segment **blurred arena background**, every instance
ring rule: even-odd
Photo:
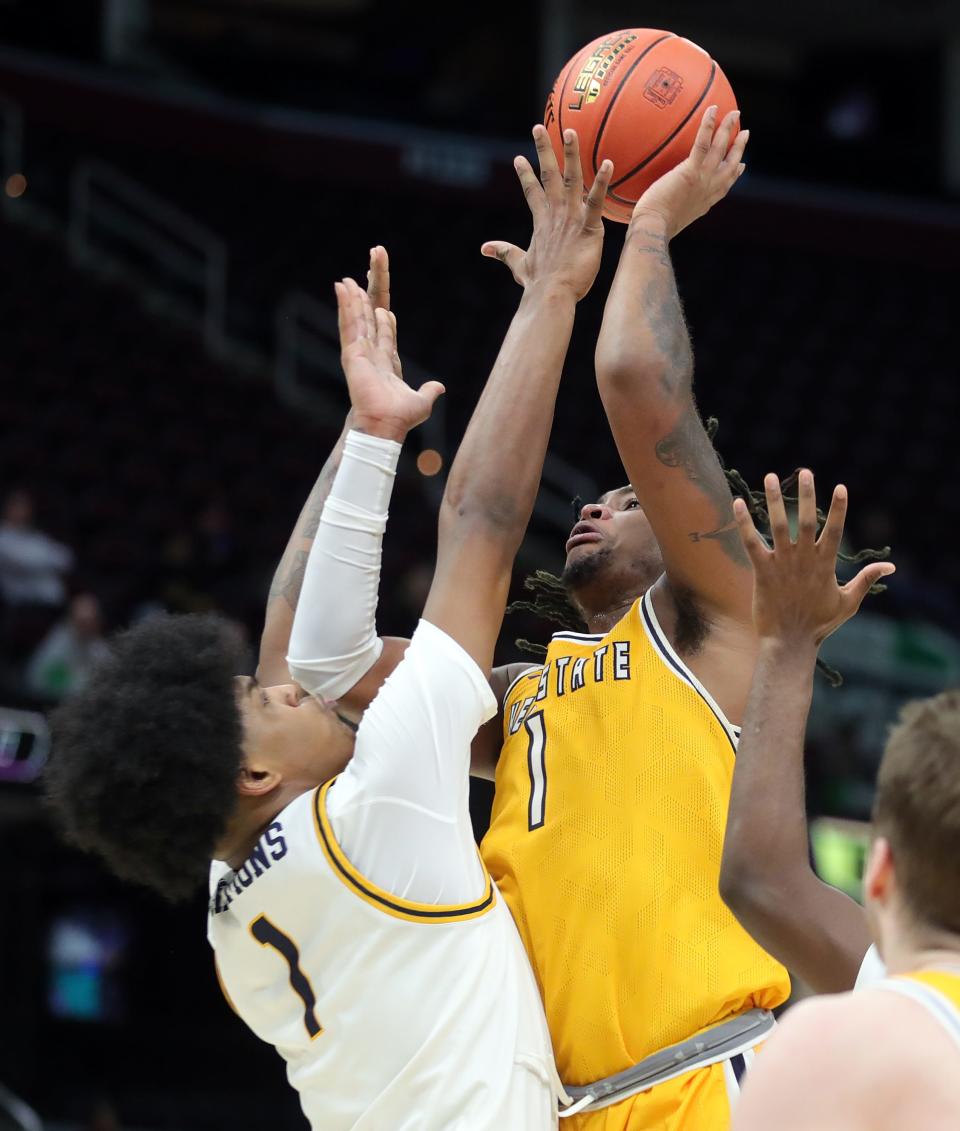
[[[105,634],[157,609],[223,611],[255,648],[268,583],[297,513],[340,428],[346,404],[337,358],[333,279],[363,273],[370,245],[388,246],[408,380],[445,380],[445,405],[405,452],[386,545],[380,627],[391,635],[411,632],[427,589],[442,476],[419,471],[420,448],[448,464],[517,299],[507,273],[478,255],[485,238],[525,241],[529,221],[512,171],[559,66],[584,41],[619,26],[664,26],[704,45],[725,67],[751,132],[748,173],[729,199],[675,243],[674,256],[695,346],[700,411],[720,418],[719,450],[752,481],[809,464],[826,486],[849,484],[851,547],[891,545],[898,576],[823,652],[847,679],[841,691],[819,686],[807,756],[815,857],[823,875],[855,890],[862,833],[884,730],[901,702],[960,680],[957,453],[956,270],[960,250],[960,7],[948,0],[807,0],[787,7],[756,0],[676,0],[670,5],[572,0],[437,7],[370,0],[0,0],[0,796],[0,1082],[56,1129],[183,1131],[305,1127],[278,1057],[233,1018],[218,989],[204,935],[204,900],[176,910],[115,882],[52,835],[34,784],[48,746],[45,713],[62,695],[78,693]],[[578,317],[541,498],[517,571],[560,567],[572,500],[619,484],[623,478],[594,387],[591,354],[622,231],[608,226],[606,267]],[[499,660],[517,658],[512,639],[550,632],[524,615],[507,618]],[[478,833],[490,801],[482,782],[474,797]]]

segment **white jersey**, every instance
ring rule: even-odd
[[[236,1011],[256,1034],[279,1049],[313,1131],[484,1131],[539,1131],[556,1123],[556,1079],[546,1023],[533,975],[508,910],[478,858],[467,810],[469,744],[475,730],[496,709],[487,682],[469,656],[439,629],[422,621],[404,658],[367,711],[358,733],[354,759],[339,778],[294,800],[271,822],[247,862],[235,872],[219,861],[212,864],[209,933],[224,990]]]

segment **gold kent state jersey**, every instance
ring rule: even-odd
[[[504,745],[499,759],[491,824],[481,855],[513,913],[542,993],[560,1075],[566,1084],[583,1085],[627,1068],[652,1053],[751,1007],[775,1008],[790,995],[788,972],[743,931],[719,896],[718,883],[738,733],[674,651],[659,626],[649,592],[606,635],[555,633],[544,665],[517,678],[504,699]]]

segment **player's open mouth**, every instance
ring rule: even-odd
[[[588,523],[583,521],[576,524],[571,532],[571,535],[566,544],[566,551],[568,552],[576,546],[592,542],[596,542],[602,540],[603,536],[597,529]]]

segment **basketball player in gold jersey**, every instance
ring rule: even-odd
[[[719,868],[736,743],[758,645],[751,618],[752,572],[736,531],[727,481],[697,415],[692,392],[692,355],[667,247],[672,237],[726,195],[741,172],[746,131],[731,144],[734,116],[718,124],[713,106],[705,114],[691,157],[649,189],[636,208],[610,295],[597,348],[598,385],[631,483],[587,507],[571,534],[564,580],[590,632],[556,634],[543,667],[494,672],[495,691],[504,691],[502,724],[488,724],[475,743],[475,769],[496,772],[496,798],[483,855],[512,910],[543,994],[560,1074],[581,1111],[568,1126],[598,1131],[726,1128],[744,1056],[771,1028],[770,1010],[789,996],[788,973],[744,932],[718,896]],[[401,655],[404,642],[385,641],[378,660],[340,702],[361,711]],[[562,188],[545,129],[534,129],[547,208]],[[493,242],[483,252],[500,258],[523,285],[529,251]],[[331,640],[330,657],[350,650]]]
[[[880,768],[874,808],[875,834],[863,883],[867,914],[890,977],[856,993],[809,999],[790,1011],[749,1074],[733,1123],[735,1131],[951,1131],[960,1126],[960,887],[956,876],[960,853],[960,692],[952,691],[907,706],[889,738]],[[743,727],[758,752],[785,744],[799,763],[818,646],[829,633],[856,611],[871,581],[893,570],[891,564],[870,566],[844,587],[837,586],[834,564],[847,497],[838,487],[824,531],[817,541],[813,481],[808,472],[800,480],[800,519],[796,544],[792,543],[776,477],[767,477],[767,493],[775,544],[771,550],[759,538],[742,504],[737,503],[737,519],[756,573],[755,618],[762,649]],[[798,824],[795,813],[782,814],[789,827]]]
[[[697,413],[692,390],[693,358],[668,250],[671,238],[720,199],[740,174],[745,131],[729,147],[734,115],[718,124],[709,108],[689,159],[653,185],[636,206],[606,307],[596,353],[597,379],[605,410],[630,483],[586,507],[571,534],[563,579],[588,632],[555,634],[544,665],[515,679],[504,700],[504,745],[497,764],[493,815],[482,853],[514,913],[543,992],[558,1067],[571,1095],[595,1108],[567,1125],[597,1131],[663,1131],[727,1127],[746,1053],[761,1041],[769,1021],[761,1012],[781,1004],[790,993],[787,971],[751,940],[719,898],[719,869],[736,744],[757,651],[751,613],[752,571],[735,526],[728,483]],[[599,1087],[589,1086],[621,1072],[628,1076]]]

